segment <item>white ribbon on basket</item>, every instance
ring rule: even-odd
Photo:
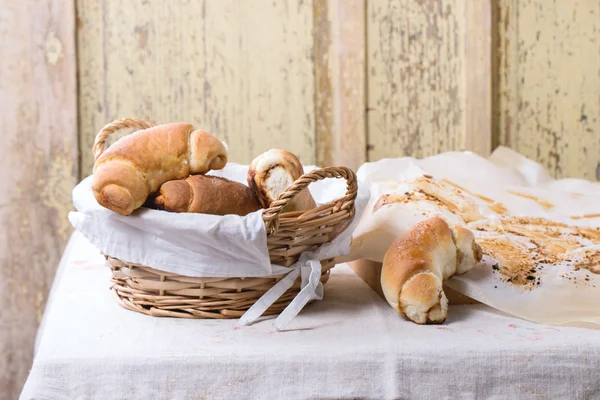
[[[277,330],[281,330],[290,323],[310,300],[321,300],[323,296],[323,285],[320,280],[322,272],[320,260],[324,260],[349,255],[352,234],[359,222],[362,214],[370,198],[370,192],[369,187],[359,181],[357,198],[354,203],[355,214],[348,225],[332,242],[324,244],[316,250],[302,253],[297,262],[289,267],[290,272],[252,305],[242,316],[239,321],[239,325],[248,325],[256,321],[278,299],[293,285],[296,279],[300,276],[302,280],[300,292],[276,319],[273,325]]]
[[[303,254],[296,263],[289,267],[292,270],[281,280],[270,289],[253,305],[244,314],[238,322],[242,325],[248,325],[255,321],[289,289],[300,275],[302,280],[300,292],[276,319],[273,326],[278,330],[283,329],[304,307],[310,300],[321,300],[323,297],[323,285],[320,280],[322,272],[320,260],[310,259],[307,255]]]

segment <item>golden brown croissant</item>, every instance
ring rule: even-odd
[[[381,275],[382,290],[387,301],[396,311],[420,325],[428,322],[439,323],[446,320],[448,309],[448,302],[442,287],[442,282],[456,274],[463,274],[472,268],[482,257],[482,250],[475,242],[472,232],[462,227],[451,227],[441,218],[435,217],[418,223],[392,243],[384,257]]]
[[[227,149],[216,137],[200,130],[193,130],[193,126],[185,123],[172,123],[154,127],[133,133],[120,139],[111,146],[95,162],[92,188],[96,199],[101,205],[122,215],[128,215],[144,204],[149,194],[155,192],[166,181],[184,178],[191,174],[198,174],[223,168],[227,162]]]
[[[219,215],[236,214],[242,216],[261,209],[253,190],[243,184],[218,177],[201,175],[193,175],[183,180],[176,180],[167,182],[162,185],[157,196],[149,202],[150,207],[173,212],[189,212]]]
[[[299,178],[303,175],[303,168],[301,163],[295,155],[285,150],[272,149],[255,158],[250,165],[247,180],[249,186],[254,190],[257,195],[262,207],[267,208],[282,193]],[[316,204],[308,189],[304,189],[293,198],[283,210],[285,212],[308,210],[316,207]]]

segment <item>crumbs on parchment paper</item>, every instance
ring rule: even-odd
[[[541,285],[540,272],[544,264],[569,264],[575,271],[583,269],[595,274],[600,274],[600,252],[596,250],[582,250],[589,243],[600,244],[600,228],[590,228],[574,226],[538,217],[509,217],[505,215],[506,207],[500,203],[496,203],[491,199],[472,192],[448,180],[437,180],[428,174],[412,181],[413,190],[402,193],[385,194],[381,196],[373,208],[374,212],[382,207],[397,203],[408,203],[414,201],[427,201],[446,209],[463,220],[473,230],[517,236],[519,240],[510,239],[506,237],[480,238],[477,242],[482,246],[484,253],[500,261],[500,266],[492,271],[499,273],[504,281],[530,289]],[[501,217],[498,223],[489,223],[477,209],[476,205],[468,195],[476,197],[483,201]],[[522,193],[513,194],[543,203],[544,208],[551,209],[553,205],[531,195]]]
[[[596,289],[596,285],[592,282],[594,282],[589,274],[590,273],[586,273],[584,277],[576,275],[574,269],[573,271],[569,271],[561,274],[558,276],[568,281],[573,284],[577,285],[581,285],[590,286]]]
[[[478,243],[483,249],[483,253],[499,261],[499,264],[492,265],[492,272],[500,274],[500,279],[505,282],[520,286],[528,290],[530,290],[541,284],[540,271],[544,268],[540,264],[544,260],[538,260],[524,244],[502,238],[487,239],[479,240]]]
[[[583,269],[595,274],[600,274],[600,251],[592,249],[583,249],[584,245],[582,238],[595,244],[600,243],[600,229],[575,227],[541,218],[511,217],[502,220],[499,224],[493,225],[489,224],[479,225],[475,229],[479,231],[510,234],[520,237],[520,241],[509,239],[505,237],[485,238],[477,240],[485,253],[499,261],[500,265],[493,266],[492,271],[500,274],[503,281],[524,287],[529,290],[540,285],[540,275],[543,265],[563,263],[569,265],[576,271]],[[562,274],[562,277],[573,283],[581,283],[590,282],[590,279],[578,279],[574,276]]]

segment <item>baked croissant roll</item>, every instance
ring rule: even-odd
[[[234,214],[244,216],[261,208],[254,193],[250,188],[243,184],[219,177],[200,175],[193,175],[183,180],[175,180],[164,183],[160,188],[158,195],[150,201],[149,207],[174,212],[187,212],[220,215]]]
[[[193,126],[185,123],[172,123],[154,127],[133,133],[120,139],[107,149],[97,160],[94,166],[92,189],[99,204],[122,215],[128,215],[145,203],[149,194],[157,191],[164,182],[184,178],[191,174],[201,174],[213,170],[221,169],[227,164],[227,150],[223,143],[210,134],[200,130],[194,130]]]
[[[482,250],[475,242],[472,232],[462,227],[451,227],[441,218],[435,217],[418,223],[392,243],[384,257],[381,275],[382,290],[387,301],[397,312],[418,324],[433,323],[440,323],[446,320],[448,311],[448,302],[441,284],[453,275],[467,273],[482,257]]]
[[[260,203],[263,208],[268,208],[272,202],[299,178],[304,174],[303,166],[296,155],[284,150],[272,149],[255,158],[250,165],[247,180],[249,187],[255,191]],[[316,207],[316,204],[308,189],[304,189],[293,198],[282,211],[286,212],[308,210]]]

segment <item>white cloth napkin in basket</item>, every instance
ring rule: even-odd
[[[280,330],[295,317],[308,301],[322,298],[323,290],[320,280],[321,270],[320,260],[348,254],[350,250],[351,234],[369,199],[369,191],[366,185],[358,184],[358,194],[355,203],[355,216],[350,224],[334,241],[323,246],[316,251],[303,254],[298,262],[289,267],[272,265],[269,260],[266,229],[262,217],[262,210],[243,217],[232,215],[222,216],[188,213],[180,214],[142,208],[127,216],[121,216],[99,205],[95,199],[91,189],[92,177],[88,177],[73,189],[73,201],[77,211],[69,213],[69,219],[73,226],[103,253],[127,262],[132,262],[164,271],[192,277],[255,277],[288,274],[256,302],[240,320],[242,324],[252,323],[291,286],[298,276],[302,277],[301,291],[275,322],[275,327]],[[319,206],[344,195],[347,183],[342,179],[326,179],[312,184],[308,187]],[[244,183],[249,166],[230,163],[222,170],[209,173]],[[306,166],[305,173],[318,167]]]

